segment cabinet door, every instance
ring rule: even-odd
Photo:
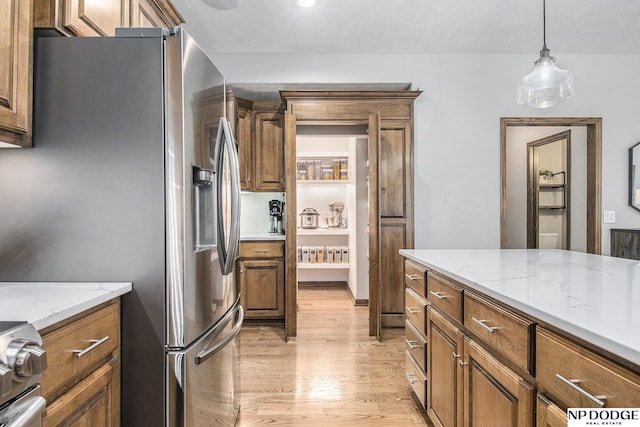
[[[255,180],[254,191],[284,191],[285,182],[284,159],[284,116],[279,113],[260,112],[255,114],[254,126],[255,134]]]
[[[504,364],[493,357],[477,343],[468,337],[465,337],[464,350],[464,375],[464,405],[465,411],[464,418],[466,427],[527,427],[533,425],[534,388]]]
[[[2,48],[0,52],[0,141],[22,146],[31,146],[31,71],[32,33],[31,23],[33,10],[31,1],[13,0],[6,0],[2,2],[4,12],[0,16],[0,40],[2,40]]]
[[[253,154],[252,133],[252,117],[251,110],[242,106],[238,107],[237,121],[236,136],[238,144],[240,169],[240,174],[241,190],[252,190],[252,182],[251,178],[253,169],[253,164],[254,158]]]
[[[170,25],[168,25],[156,9],[146,0],[131,0],[131,27],[148,27],[169,28]]]
[[[428,388],[427,395],[427,411],[430,418],[436,426],[447,427],[462,426],[463,409],[462,404],[462,369],[459,363],[463,350],[463,336],[461,331],[434,310],[428,310],[427,321],[428,358],[427,381]]]
[[[379,175],[379,208],[381,217],[389,217],[402,218],[406,217],[407,207],[407,185],[411,178],[408,173],[411,157],[409,152],[410,148],[410,133],[409,122],[396,126],[391,126],[383,123],[380,136]]]
[[[44,427],[64,425],[78,427],[115,427],[120,425],[120,362],[118,358],[114,358],[108,363],[102,366],[52,403],[46,408],[42,421]]]
[[[383,121],[380,128],[378,154],[379,173],[378,178],[379,252],[379,280],[381,296],[380,303],[382,327],[402,326],[402,319],[397,319],[395,315],[403,310],[403,259],[398,253],[399,248],[413,248],[412,192],[411,135],[409,121]]]
[[[567,427],[567,417],[566,412],[562,410],[557,406],[552,403],[543,396],[538,393],[536,407],[536,427]]]
[[[254,318],[278,318],[284,316],[284,261],[281,259],[266,259],[264,260],[241,260],[238,265],[241,296],[241,303],[245,311],[245,316],[247,319]]]
[[[126,0],[64,0],[61,2],[62,12],[61,20],[64,31],[71,35],[82,36],[113,36],[117,27],[128,27],[128,10],[129,2]]]

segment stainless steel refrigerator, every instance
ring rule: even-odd
[[[6,149],[0,152],[0,281],[132,281],[134,292],[124,297],[122,308],[122,386],[121,417],[123,426],[185,426],[234,425],[238,410],[239,345],[235,338],[244,319],[234,278],[234,265],[238,252],[240,203],[237,146],[225,114],[225,83],[222,75],[193,40],[179,27],[170,31],[155,29],[120,29],[114,38],[37,38],[35,43],[34,96],[34,141],[32,149]]]

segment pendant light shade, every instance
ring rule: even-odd
[[[546,45],[546,9],[545,0],[543,0],[543,47],[540,53],[540,57],[535,63],[534,70],[529,74],[521,79],[518,85],[516,100],[518,104],[530,106],[536,108],[547,108],[557,104],[574,95],[575,91],[574,86],[573,75],[570,71],[562,70],[555,65],[555,58],[550,56],[549,51]]]

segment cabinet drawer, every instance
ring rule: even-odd
[[[410,321],[416,328],[419,332],[426,336],[426,330],[425,326],[427,301],[425,300],[412,290],[407,288],[405,291],[405,310],[406,320]]]
[[[426,268],[423,267],[411,261],[407,260],[405,263],[405,273],[404,280],[406,285],[411,288],[417,293],[422,296],[426,298],[426,291],[425,280]]]
[[[464,293],[464,324],[467,329],[488,344],[496,353],[504,356],[518,367],[532,373],[531,340],[532,322],[478,297],[468,293]]]
[[[113,357],[113,353],[119,348],[119,303],[114,303],[51,332],[43,336],[43,347],[47,352],[48,367],[45,372],[42,384],[42,393],[49,404],[67,390],[98,367]]]
[[[562,407],[579,408],[598,407],[602,406],[612,408],[635,408],[640,407],[640,376],[610,362],[590,351],[585,349],[542,328],[538,328],[536,335],[536,374],[539,390],[558,399],[562,399]]]
[[[431,272],[427,273],[427,299],[433,306],[453,319],[461,323],[462,321],[462,294],[463,292],[461,287]]]
[[[240,258],[269,258],[284,257],[284,241],[252,241],[246,242],[244,241],[240,243]]]
[[[405,357],[405,369],[407,378],[412,388],[422,405],[426,408],[426,391],[427,377],[417,364],[409,352],[406,350]]]
[[[410,321],[405,321],[405,336],[406,348],[424,372],[426,372],[426,359],[427,355],[426,346],[426,338],[422,332],[421,334]]]

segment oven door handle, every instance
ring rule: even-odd
[[[36,396],[31,398],[29,402],[25,402],[23,405],[27,407],[15,418],[9,421],[6,427],[26,427],[32,425],[32,424],[36,418],[40,417],[42,412],[45,408],[46,404],[46,400],[41,396]]]
[[[237,309],[238,317],[236,323],[233,327],[229,334],[224,337],[213,346],[202,350],[196,355],[195,360],[196,366],[202,363],[214,355],[218,352],[235,338],[239,333],[241,329],[243,323],[244,317],[244,311],[241,305],[238,305]]]

